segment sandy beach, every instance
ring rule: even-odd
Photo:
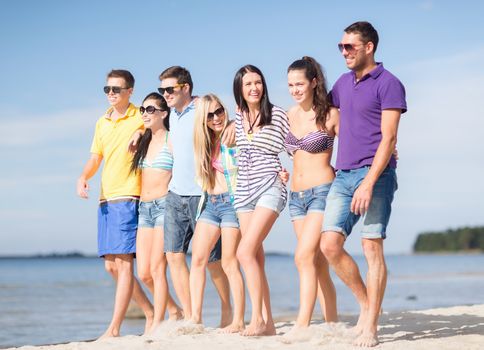
[[[276,324],[278,336],[246,338],[236,334],[227,335],[219,333],[216,329],[197,327],[181,322],[165,322],[156,333],[150,336],[138,336],[128,335],[122,337],[93,342],[75,342],[66,344],[39,346],[25,346],[20,349],[71,350],[149,349],[192,350],[211,350],[274,349],[355,349],[351,344],[352,339],[349,333],[349,327],[355,323],[357,316],[343,316],[340,323],[334,324],[327,324],[319,322],[313,322],[307,333],[296,340],[289,341],[283,336],[292,328],[293,322],[281,320]],[[376,349],[437,349],[441,350],[450,349],[463,349],[467,350],[484,348],[484,304],[480,305],[465,306],[393,313],[384,313],[381,318],[381,325],[379,329],[380,343]]]

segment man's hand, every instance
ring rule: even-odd
[[[144,133],[140,130],[137,130],[132,136],[128,143],[128,152],[131,153],[135,153],[137,148],[137,145],[139,141],[143,134]]]
[[[372,198],[373,190],[373,185],[369,184],[367,181],[363,180],[359,187],[355,190],[351,204],[351,212],[357,215],[363,215],[367,212]]]
[[[235,145],[235,121],[230,121],[227,126],[222,136],[221,142],[225,145],[225,146],[230,147]]]
[[[81,177],[77,180],[77,187],[76,185],[77,195],[80,197],[86,199],[88,199],[88,196],[89,186],[85,178]]]
[[[286,185],[288,183],[290,175],[288,171],[284,168],[279,172],[279,177],[283,184]]]

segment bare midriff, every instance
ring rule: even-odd
[[[225,176],[223,173],[214,170],[216,174],[214,187],[212,189],[208,189],[207,192],[209,194],[220,194],[224,193],[228,191],[227,183],[226,182]]]
[[[141,201],[151,201],[166,195],[168,191],[168,185],[170,181],[172,175],[171,171],[167,170],[159,169],[145,168],[142,172]]]
[[[296,151],[293,157],[293,172],[291,182],[291,191],[302,191],[313,187],[332,182],[335,176],[334,170],[330,163],[332,152],[332,148],[320,153],[312,153],[301,150]]]

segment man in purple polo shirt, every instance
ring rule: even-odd
[[[378,43],[378,34],[369,22],[357,22],[346,28],[341,42],[338,46],[350,71],[342,75],[335,84],[331,93],[333,103],[340,111],[339,144],[336,164],[337,174],[327,198],[321,248],[328,261],[338,275],[351,290],[357,299],[360,306],[360,315],[354,331],[356,338],[353,345],[368,347],[378,345],[377,330],[378,319],[386,285],[387,272],[383,252],[383,240],[386,236],[386,228],[389,220],[394,192],[397,188],[396,172],[396,159],[392,153],[395,148],[400,115],[406,111],[405,90],[400,81],[375,60],[374,56]],[[361,216],[363,220],[362,239],[363,251],[368,264],[368,272],[365,286],[356,263],[343,248],[344,242]]]

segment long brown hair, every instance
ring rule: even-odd
[[[295,70],[301,70],[305,72],[305,76],[311,83],[315,78],[316,84],[314,89],[313,102],[313,109],[315,113],[315,120],[317,125],[324,130],[326,130],[326,121],[331,105],[328,95],[326,80],[321,66],[313,57],[305,56],[300,59],[295,61],[288,67],[287,72]]]

